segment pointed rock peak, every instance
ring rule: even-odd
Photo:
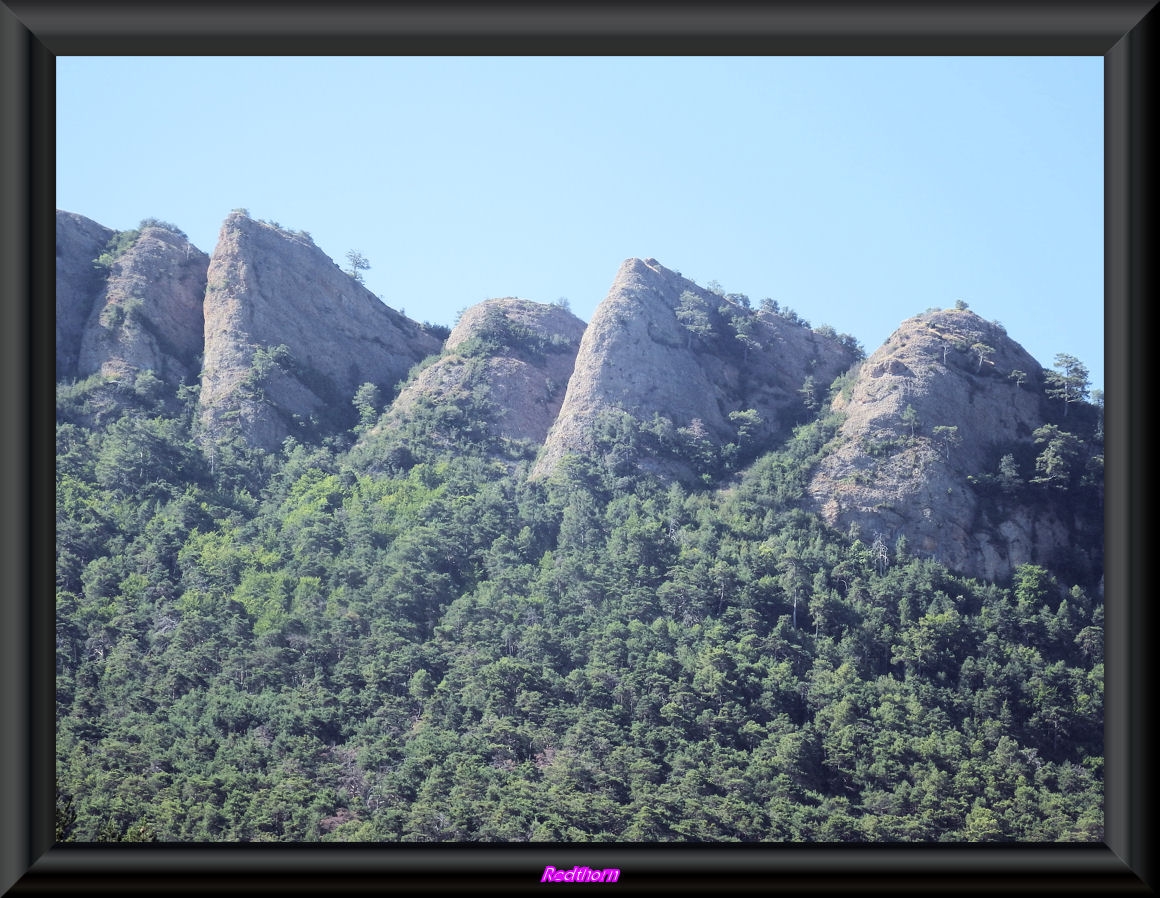
[[[567,453],[598,453],[597,435],[608,416],[627,415],[641,433],[665,432],[650,444],[647,434],[638,441],[644,448],[632,463],[644,469],[691,479],[716,476],[725,470],[724,453],[703,464],[694,451],[677,447],[683,438],[691,446],[704,436],[707,456],[730,444],[751,453],[770,441],[782,438],[805,414],[802,385],[815,380],[823,388],[854,361],[856,352],[836,339],[814,332],[804,325],[754,311],[742,305],[721,309],[728,300],[648,258],[624,261],[606,298],[597,307],[586,329],[561,411],[533,473],[547,476]],[[684,309],[686,292],[696,296],[695,308]]]
[[[226,218],[219,233],[219,245],[231,235],[243,235],[279,239],[314,249],[321,253],[315,244],[309,232],[301,230],[293,230],[286,228],[275,222],[252,218],[246,210],[238,209],[232,211]]]
[[[909,328],[925,326],[928,330],[946,338],[961,340],[968,339],[977,341],[989,338],[996,341],[1009,341],[1006,331],[998,322],[988,321],[969,309],[953,309],[930,310],[904,322],[900,327],[900,331]]]
[[[272,223],[265,222],[259,219],[252,217],[247,209],[241,208],[231,210],[224,220],[223,226],[227,225],[235,227],[246,227],[262,225],[269,227],[273,227]]]
[[[633,257],[623,262],[614,280],[610,293],[614,293],[625,289],[645,287],[662,288],[669,286],[682,285],[682,289],[696,286],[690,281],[686,281],[679,273],[666,268],[653,258],[642,259]]]
[[[139,236],[149,235],[157,239],[163,239],[169,242],[179,240],[188,242],[188,236],[184,231],[174,224],[154,218],[148,218],[141,221],[138,228]]]
[[[623,262],[617,280],[626,275],[646,276],[649,272],[658,274],[665,270],[654,258],[642,259],[633,257]]]
[[[69,228],[88,233],[96,237],[103,236],[106,240],[114,233],[114,229],[105,226],[85,216],[64,210],[56,209],[56,223],[58,230],[58,239],[60,229]]]
[[[287,435],[315,432],[316,424],[344,429],[353,422],[352,396],[367,382],[387,396],[416,362],[439,350],[441,340],[384,303],[316,246],[307,232],[288,230],[275,223],[252,219],[244,210],[235,210],[224,221],[209,269],[205,303],[205,353],[200,402],[203,431],[212,441],[227,438],[238,428],[253,445],[275,449]]]
[[[680,277],[679,273],[668,269],[653,257],[641,258],[634,257],[626,260],[621,267],[621,272],[629,271],[644,275],[650,273],[673,277]]]
[[[1033,388],[1042,380],[1042,367],[1025,349],[1008,335],[1000,323],[985,320],[968,309],[944,309],[925,312],[903,322],[885,342],[867,360],[863,368],[862,376],[875,379],[887,374],[913,376],[925,382],[932,377],[954,372],[961,374],[1002,379],[1016,377]]]

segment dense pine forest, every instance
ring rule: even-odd
[[[1025,563],[1001,583],[966,578],[883,534],[830,528],[802,505],[808,474],[834,443],[841,418],[820,383],[786,440],[771,446],[715,446],[692,430],[675,434],[609,411],[599,418],[591,453],[570,455],[547,477],[530,477],[537,448],[484,426],[497,412],[483,391],[464,391],[454,403],[416,403],[394,427],[375,426],[388,400],[369,387],[333,410],[342,427],[289,437],[278,450],[257,449],[239,436],[207,442],[198,425],[196,377],[175,387],[144,370],[135,377],[65,379],[57,387],[57,836],[75,841],[628,841],[1097,841],[1103,838],[1103,609],[1098,572],[1079,568],[1073,577]],[[1076,400],[1031,451],[968,485],[985,503],[1013,495],[1029,506],[1066,492],[1078,506],[1097,507],[1099,494],[1081,460],[1096,453],[1097,408]],[[675,480],[636,463],[644,450],[682,460],[697,477]]]

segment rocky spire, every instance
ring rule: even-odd
[[[717,446],[738,439],[738,428],[730,413],[755,410],[758,422],[749,436],[759,443],[781,435],[801,416],[803,401],[801,389],[808,376],[824,386],[855,360],[856,350],[786,317],[750,309],[740,298],[725,296],[701,287],[652,259],[632,258],[623,263],[605,299],[599,304],[585,333],[560,414],[535,469],[537,476],[549,473],[567,453],[592,451],[596,421],[609,409],[621,409],[638,422],[650,423],[656,415],[676,428],[695,427]],[[642,457],[639,463],[681,476],[689,471],[678,461]]]
[[[361,383],[374,383],[387,396],[415,363],[441,348],[439,339],[385,304],[323,253],[305,233],[289,231],[235,211],[224,222],[209,267],[205,306],[205,353],[199,415],[204,437],[213,441],[237,432],[253,445],[274,449],[288,436],[312,427],[312,421],[341,426],[355,414],[350,402]]]

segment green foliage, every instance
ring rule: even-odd
[[[751,351],[762,349],[762,344],[753,337],[753,318],[747,313],[736,313],[730,312],[728,317],[729,323],[735,338],[742,348],[743,352],[743,361],[747,362]]]
[[[1090,382],[1088,369],[1074,355],[1056,354],[1054,366],[1057,370],[1046,372],[1046,392],[1049,397],[1063,400],[1065,417],[1072,403],[1082,402],[1087,400]]]
[[[917,413],[913,406],[908,404],[901,414],[901,423],[907,428],[912,439],[915,436],[917,428],[920,426],[921,422]]]
[[[942,450],[945,459],[949,462],[953,450],[961,444],[962,440],[957,426],[943,425],[938,425],[933,427],[931,432],[933,441]]]
[[[202,473],[200,460],[191,447],[180,425],[171,419],[157,418],[150,419],[127,415],[112,423],[105,434],[95,460],[93,476],[102,488],[123,497],[159,497],[175,492],[181,484],[198,480]]]
[[[346,269],[346,273],[359,283],[363,285],[364,281],[363,272],[370,269],[370,264],[366,257],[360,252],[356,250],[349,250],[346,255],[349,267]]]
[[[679,298],[679,302],[676,312],[678,320],[689,332],[689,343],[690,347],[694,336],[703,341],[712,337],[714,331],[707,304],[701,297],[690,291],[684,291]]]
[[[813,411],[817,409],[819,405],[817,395],[817,388],[814,377],[808,374],[798,392],[802,394],[803,400],[803,404],[807,411]]]
[[[427,321],[423,321],[420,326],[423,331],[442,342],[447,340],[451,333],[451,328],[444,325],[436,324]]]
[[[831,402],[838,398],[844,401],[848,401],[852,395],[860,366],[857,363],[849,369],[836,377],[829,387],[829,398]]]
[[[738,442],[740,447],[744,449],[751,445],[760,431],[763,422],[757,411],[753,409],[748,409],[731,412],[728,416],[729,420],[738,428]]]
[[[1058,426],[1048,424],[1037,429],[1033,434],[1035,444],[1045,446],[1036,459],[1036,471],[1040,474],[1031,481],[1066,490],[1077,478],[1076,466],[1083,449],[1081,440],[1073,434],[1063,431]]]
[[[168,231],[182,237],[187,237],[186,233],[172,223],[155,218],[150,217],[141,220],[138,226],[138,233],[148,228],[156,228]]]
[[[173,224],[154,218],[146,218],[141,221],[137,229],[116,232],[107,243],[103,251],[93,262],[94,267],[108,273],[115,262],[136,242],[142,231],[148,228],[158,228],[169,231],[183,238],[187,236],[183,231]]]
[[[1022,480],[1013,455],[1009,453],[1002,456],[999,463],[998,474],[998,481],[1002,490],[1007,493],[1014,493],[1021,484]]]
[[[103,252],[93,262],[94,267],[107,273],[111,267],[136,241],[140,234],[140,229],[115,232],[107,243]]]
[[[165,391],[165,384],[150,370],[141,370],[134,379],[133,389],[141,399],[149,403],[156,403],[162,396]]]
[[[359,387],[354,396],[352,402],[359,416],[358,430],[368,429],[375,421],[380,413],[381,393],[377,386],[372,383],[364,383]]]
[[[840,344],[851,352],[855,360],[860,360],[864,359],[866,355],[865,350],[861,343],[852,335],[844,333],[839,335],[838,339]]]
[[[543,334],[511,318],[495,307],[489,307],[469,340],[465,341],[456,348],[457,354],[467,357],[489,357],[497,355],[512,354],[534,361],[541,361],[549,353],[567,351],[567,344],[557,337]]]
[[[637,421],[612,411],[595,426],[596,457],[571,457],[545,482],[526,478],[527,458],[506,456],[488,434],[486,399],[469,392],[449,406],[418,404],[396,432],[370,435],[349,453],[289,440],[279,453],[255,453],[225,442],[211,461],[194,445],[187,420],[142,411],[139,390],[96,382],[60,386],[57,438],[57,833],[63,840],[197,842],[306,841],[1102,841],[1103,610],[1094,576],[1074,583],[1043,567],[1022,566],[1009,584],[960,578],[883,534],[840,536],[802,508],[811,469],[838,437],[839,417],[827,414],[797,428],[781,447],[737,468],[726,489],[664,482],[639,470],[638,456],[663,448],[698,471],[721,473],[729,461],[698,422]],[[751,408],[732,413],[737,458],[765,425]],[[255,381],[271,377],[289,360],[275,347],[255,354]],[[360,389],[351,408],[365,425],[380,406],[371,389]],[[1016,478],[1032,459],[1003,454],[995,476]],[[95,412],[104,395],[117,397],[117,411]]]
[[[981,371],[983,365],[991,355],[995,353],[995,348],[981,342],[976,342],[970,346],[971,351],[976,356],[978,364],[977,370]]]

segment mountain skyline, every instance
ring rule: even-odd
[[[549,304],[564,296],[580,319],[589,320],[623,258],[658,258],[697,282],[792,307],[815,324],[841,325],[869,348],[880,345],[899,319],[963,299],[986,320],[1000,319],[1043,361],[1062,351],[1083,359],[1101,387],[1103,362],[1102,68],[1099,58],[923,58],[189,59],[66,57],[58,64],[57,205],[123,230],[147,215],[178,223],[200,250],[212,254],[220,222],[235,206],[293,229],[310,229],[318,246],[341,262],[352,248],[368,257],[368,289],[413,318],[451,327],[458,311],[486,298],[514,296]],[[112,95],[120,114],[103,113]]]
[[[609,444],[620,445],[614,468],[711,486],[787,441],[794,429],[830,406],[844,421],[809,483],[812,507],[834,527],[902,537],[961,572],[1002,579],[1024,563],[1062,564],[1087,580],[1098,579],[1102,553],[1068,552],[1079,531],[1099,529],[1099,517],[1055,507],[1064,493],[1015,489],[1016,484],[1049,483],[1064,490],[1084,484],[1102,508],[1102,399],[1089,397],[1090,372],[1076,359],[1052,372],[1017,343],[999,322],[987,322],[961,302],[905,319],[869,357],[850,335],[805,320],[794,310],[697,285],[653,259],[627,259],[588,326],[560,305],[494,299],[468,308],[455,331],[412,320],[378,301],[363,285],[358,267],[342,270],[304,233],[232,212],[211,257],[196,252],[176,225],[146,219],[140,230],[118,233],[68,212],[58,212],[58,359],[79,359],[65,379],[90,376],[150,393],[196,396],[198,441],[212,455],[230,441],[277,453],[288,436],[311,443],[350,431],[365,432],[352,450],[375,466],[374,454],[415,456],[415,441],[456,442],[462,429],[501,457],[514,451],[535,459],[531,477],[552,475],[570,455],[607,458]],[[415,431],[410,421],[443,415],[447,427]],[[86,278],[84,258],[96,256]]]

